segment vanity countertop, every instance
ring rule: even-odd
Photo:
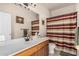
[[[20,52],[30,48],[38,44],[47,40],[49,39],[47,37],[43,37],[43,38],[34,39],[29,41],[25,41],[24,38],[16,39],[5,42],[5,44],[1,46],[0,47],[0,56],[11,56],[16,54]]]

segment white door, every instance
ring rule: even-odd
[[[0,12],[0,35],[4,35],[4,36],[6,40],[10,40],[11,38],[11,15],[7,13],[3,12]]]

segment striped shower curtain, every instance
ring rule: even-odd
[[[63,51],[71,54],[75,54],[76,56],[77,51],[75,47],[75,43],[76,37],[75,30],[77,26],[77,12],[75,12],[71,13],[62,15],[49,18],[47,18],[47,27],[46,25],[47,29],[47,33],[46,34],[48,38],[49,36],[50,40],[52,40],[55,45],[56,43],[57,48],[56,46],[56,50]]]

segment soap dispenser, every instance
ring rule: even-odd
[[[38,31],[38,39],[40,37],[40,33]]]

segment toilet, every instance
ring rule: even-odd
[[[56,46],[54,43],[49,43],[49,56],[54,56],[55,51],[54,50]]]

